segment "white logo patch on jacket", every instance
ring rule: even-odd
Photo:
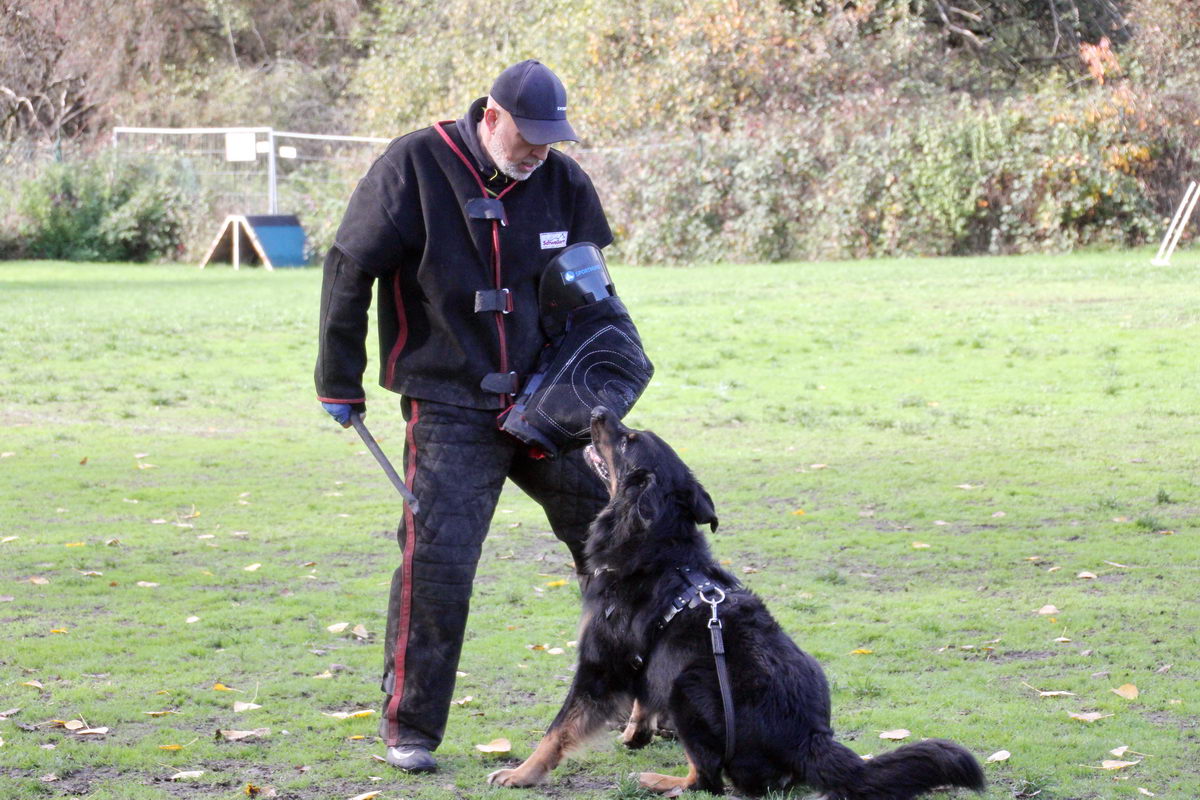
[[[566,246],[568,238],[568,231],[559,231],[557,232],[544,232],[540,234],[540,241],[541,249],[551,249],[562,248]]]

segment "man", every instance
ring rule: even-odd
[[[496,80],[488,97],[476,100],[461,120],[437,124],[394,140],[358,184],[325,262],[316,381],[319,400],[336,420],[347,427],[350,412],[366,410],[362,383],[368,310],[376,281],[381,386],[402,395],[401,406],[406,422],[405,479],[421,503],[418,516],[407,505],[397,533],[404,559],[392,578],[385,647],[383,735],[389,764],[411,772],[436,770],[432,752],[443,738],[477,561],[506,476],[543,506],[554,533],[568,546],[581,576],[586,529],[608,497],[576,449],[553,459],[537,459],[524,444],[498,430],[497,416],[511,404],[548,341],[538,322],[538,277],[554,255],[569,244],[586,240],[604,248],[613,238],[591,180],[574,161],[549,147],[553,142],[578,140],[566,116],[566,91],[555,73],[533,59],[507,68]]]

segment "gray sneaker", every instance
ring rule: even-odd
[[[437,770],[437,763],[428,749],[419,745],[403,745],[394,747],[388,747],[386,754],[386,763],[406,772],[414,773],[423,772],[431,772]]]

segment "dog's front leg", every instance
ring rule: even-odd
[[[636,749],[644,747],[652,740],[657,715],[649,712],[641,702],[635,700],[632,709],[629,720],[621,736],[621,742],[630,749]]]
[[[603,727],[613,714],[617,699],[600,670],[580,665],[563,706],[533,753],[519,767],[495,771],[487,777],[490,784],[512,787],[525,787],[540,783],[551,770],[558,765],[566,754]]]

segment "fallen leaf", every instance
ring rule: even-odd
[[[271,729],[267,728],[261,728],[253,730],[229,730],[219,729],[217,732],[218,738],[223,738],[228,741],[240,741],[258,738],[263,738],[269,735]]]
[[[1105,560],[1104,563],[1114,567],[1126,569],[1131,569],[1131,566],[1111,561]]]
[[[327,626],[327,630],[332,633],[340,633],[344,631],[349,627],[350,623],[346,622],[342,622],[340,623],[336,623],[332,625]]]
[[[1156,674],[1165,674],[1171,670],[1174,664],[1167,664],[1155,670]]]
[[[1101,762],[1101,769],[1108,770],[1120,770],[1140,763],[1140,760],[1138,761],[1105,760]]]
[[[1111,714],[1102,714],[1098,712],[1087,712],[1083,713],[1069,713],[1069,718],[1088,723],[1094,722],[1104,718],[1114,716]]]
[[[277,790],[271,786],[259,786],[248,783],[244,789],[244,793],[249,797],[273,798],[278,797]]]
[[[1110,691],[1128,700],[1136,699],[1140,693],[1135,685],[1127,683]]]
[[[28,579],[28,582],[35,585],[47,585],[51,582],[49,580],[41,576],[33,576]]]
[[[471,702],[474,698],[468,695],[460,699],[451,701],[455,705],[464,706]]]
[[[71,542],[63,544],[66,547],[81,547],[86,546],[86,542]]]
[[[850,654],[858,655],[862,655],[873,654],[874,650],[863,648],[854,649]]]
[[[193,770],[191,771],[182,771],[175,774],[168,779],[172,781],[177,781],[195,779],[201,777],[205,772],[201,770]]]
[[[87,577],[99,577],[103,575],[103,573],[98,571],[80,571],[80,575]]]
[[[554,648],[549,648],[546,652],[551,655],[560,655],[564,654],[565,650],[560,647],[552,647]]]
[[[10,535],[12,536],[7,536],[0,539],[0,544],[5,544],[17,540],[21,537],[14,535]]]
[[[1036,612],[1040,615],[1056,615],[1060,613],[1059,609],[1053,605],[1045,605]]]
[[[59,628],[49,630],[50,634],[64,634],[68,633],[67,629]]]
[[[911,735],[910,731],[906,729],[897,729],[895,730],[885,731],[879,734],[879,738],[896,741],[905,739]]]
[[[54,773],[50,773],[45,775],[41,776],[40,780],[46,783],[58,781],[59,777]]]
[[[143,588],[154,588],[159,586],[160,584],[156,582],[144,581],[138,581],[136,585]]]
[[[966,490],[970,490],[978,487],[978,486],[967,483],[963,484],[958,484],[955,488]]]
[[[183,745],[177,744],[169,744],[165,745],[159,745],[157,748],[166,751],[178,751],[183,749]]]
[[[1039,696],[1044,697],[1075,696],[1075,693],[1060,690],[1054,691],[1047,691],[1039,690],[1027,683],[1021,683],[1026,687],[1038,692]]]
[[[359,718],[373,715],[376,712],[373,710],[364,709],[348,712],[323,712],[323,715],[338,719]]]
[[[1007,761],[1011,757],[1011,753],[1006,750],[999,750],[986,759],[987,763]]]
[[[243,690],[238,690],[227,686],[221,682],[217,682],[211,689],[215,691],[238,692],[243,692]]]
[[[40,690],[44,688],[43,684],[40,681],[34,680],[23,682],[22,685],[32,687]]]
[[[238,713],[250,710],[258,709],[262,707],[261,705],[250,702],[234,701],[233,708],[234,712]]]
[[[329,679],[334,677],[332,672],[328,670],[324,671],[324,672],[314,676],[312,676],[316,679]]]
[[[173,714],[177,714],[180,712],[173,710],[163,710],[159,711],[149,711],[141,712],[145,715],[153,717],[159,717]]]
[[[1154,797],[1158,795],[1142,787],[1138,787],[1138,792],[1145,796]]]
[[[357,795],[351,798],[347,800],[373,800],[378,797],[381,793],[380,791],[370,791],[365,793]]]
[[[475,749],[483,753],[504,754],[511,752],[511,744],[509,740],[505,738],[497,738],[486,744],[475,744]]]
[[[370,635],[364,624],[357,624],[351,631],[353,635],[359,639],[369,639]]]
[[[1069,643],[1072,641],[1070,638],[1063,636],[1053,639],[1057,643]]]
[[[914,549],[927,549],[931,548],[931,545],[927,543],[919,541],[915,541],[910,545]]]
[[[261,563],[253,563],[243,568],[244,571],[253,572],[258,570],[262,566]]]
[[[1119,758],[1124,755],[1126,751],[1130,750],[1129,746],[1120,746],[1109,751],[1111,755]]]
[[[1098,578],[1096,574],[1088,571],[1080,571],[1076,577],[1080,579],[1087,579],[1089,580]]]
[[[192,624],[199,621],[201,619],[197,616],[192,615],[185,619],[186,624]]]
[[[564,579],[560,579],[552,581],[546,583],[545,586],[552,588],[562,587],[568,585],[568,581]]]
[[[71,731],[77,731],[86,728],[86,724],[80,720],[71,720],[62,723],[62,727]]]
[[[12,708],[7,710],[0,713],[0,720],[8,718],[17,714],[21,711],[21,708]]]
[[[109,729],[108,727],[99,727],[95,728],[88,728],[77,731],[77,735],[104,735],[108,733]]]

